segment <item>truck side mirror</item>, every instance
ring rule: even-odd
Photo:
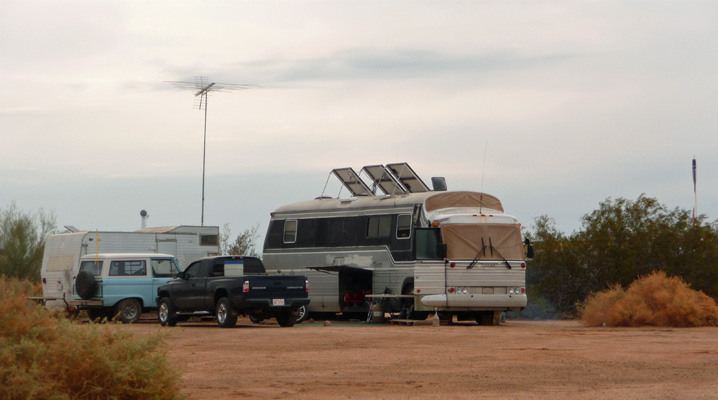
[[[446,258],[447,256],[448,249],[447,248],[447,244],[443,243],[439,244],[437,244],[436,249],[437,256],[442,259]]]
[[[533,245],[529,244],[528,243],[527,249],[527,253],[526,255],[527,259],[533,259],[534,255],[534,249]]]
[[[176,276],[178,278],[186,280],[188,279],[185,273],[186,272],[181,271],[177,273]]]

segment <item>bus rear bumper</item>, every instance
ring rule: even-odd
[[[527,303],[527,296],[524,294],[466,294],[436,294],[423,296],[420,301],[422,305],[426,307],[437,308],[445,310],[458,309],[464,310],[471,309],[479,310],[524,308]]]

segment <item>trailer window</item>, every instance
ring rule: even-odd
[[[81,262],[80,271],[88,271],[92,272],[94,276],[99,276],[101,275],[101,271],[102,261],[97,260],[99,261],[83,261]]]
[[[391,229],[391,225],[392,215],[384,215],[382,216],[375,216],[369,217],[368,221],[367,238],[385,238],[390,236]]]
[[[284,243],[295,243],[297,235],[297,220],[286,220],[284,226],[284,240],[283,238]]]
[[[154,277],[172,277],[176,275],[179,270],[173,259],[152,259],[151,262],[151,266],[153,271]]]
[[[112,261],[110,267],[109,276],[146,276],[146,266],[144,260],[129,260],[127,261]]]
[[[397,215],[397,233],[396,237],[399,239],[405,239],[410,237],[411,233],[411,220],[412,216],[407,214],[408,215]]]
[[[203,246],[217,246],[219,242],[218,235],[201,235],[200,238],[200,245]]]

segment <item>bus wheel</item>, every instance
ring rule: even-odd
[[[425,311],[418,311],[414,310],[414,299],[412,298],[410,299],[403,299],[402,308],[400,315],[403,318],[413,320],[426,320],[430,313],[431,312]],[[405,287],[402,293],[404,295],[409,295],[413,294],[414,284],[413,286],[413,282]]]
[[[487,326],[498,325],[498,321],[495,317],[498,312],[499,320],[501,312],[484,311],[476,313],[476,320],[477,324],[483,326]]]

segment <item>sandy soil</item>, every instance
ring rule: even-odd
[[[173,328],[161,328],[156,321],[144,321],[117,329],[128,329],[140,335],[168,332],[167,341],[171,362],[183,371],[185,393],[192,399],[462,399],[488,398],[545,399],[718,399],[718,328],[587,328],[574,321],[509,321],[499,326],[487,327],[471,324],[434,327],[430,325],[420,326],[368,325],[362,323],[334,322],[329,327],[317,321],[283,329],[269,321],[258,325],[241,318],[235,329],[219,329],[214,322],[182,323]]]

